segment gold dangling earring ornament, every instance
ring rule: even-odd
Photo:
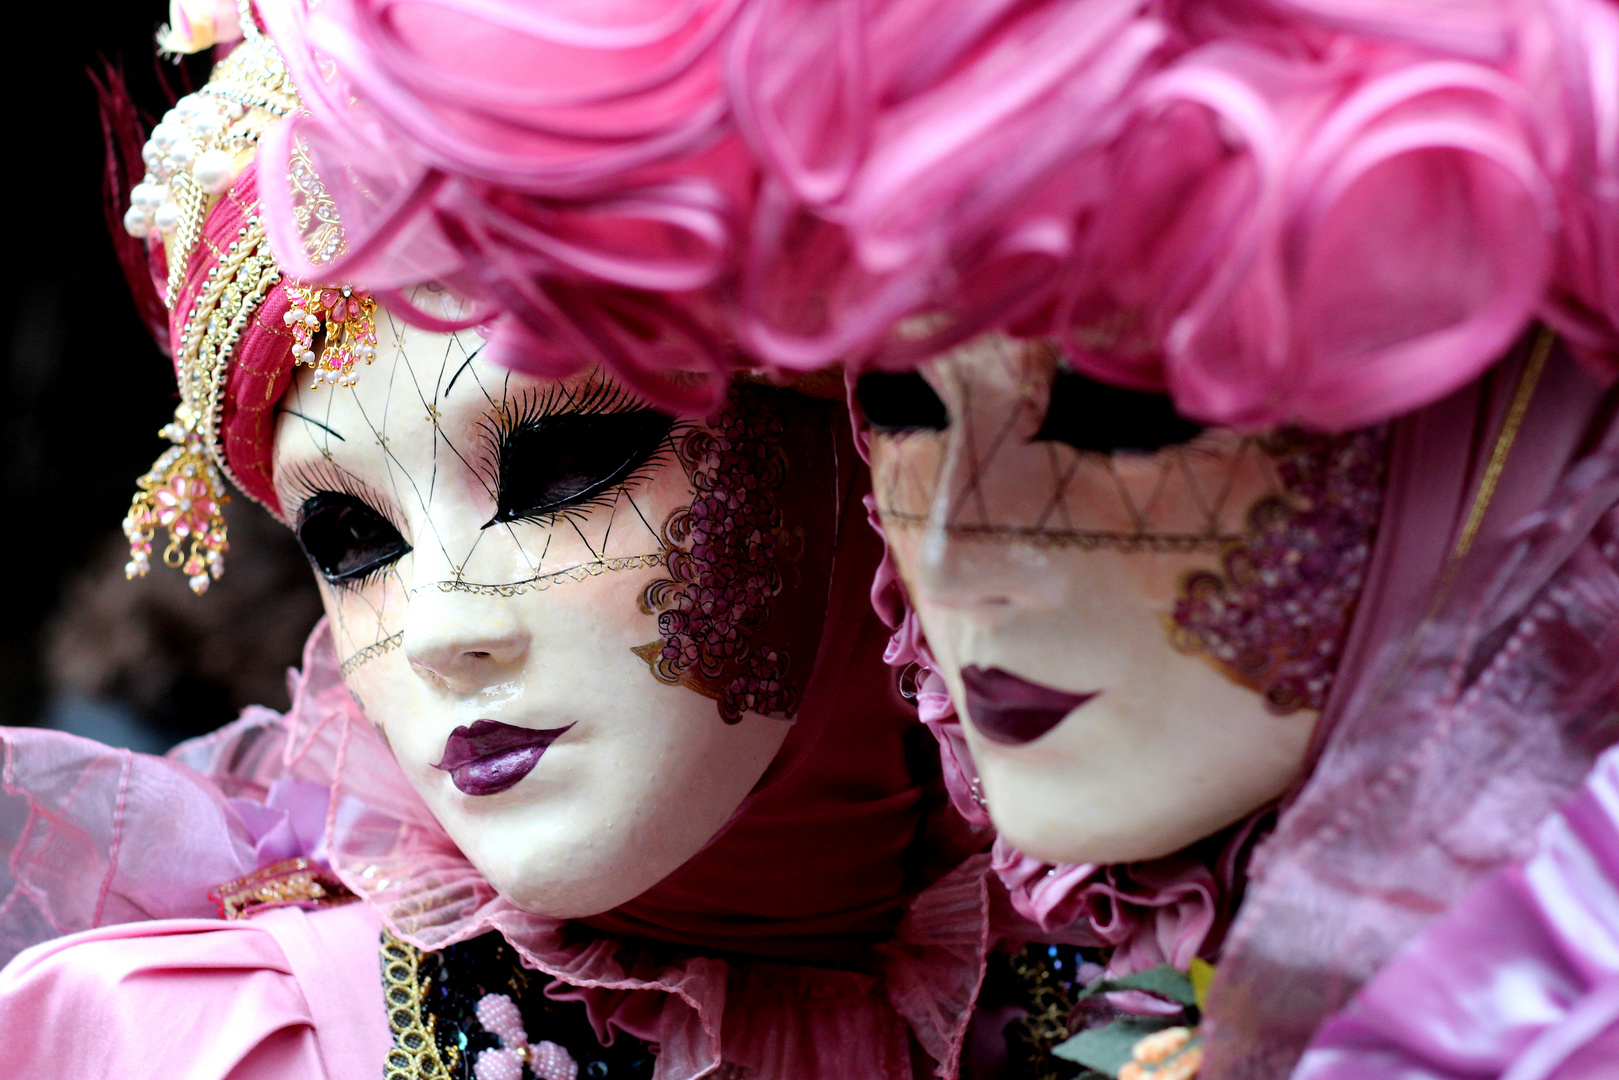
[[[369,366],[376,354],[375,301],[369,294],[344,286],[294,286],[287,289],[292,308],[283,317],[294,336],[294,362],[314,368],[313,388],[328,385],[351,387],[357,381],[356,360],[362,360]],[[316,334],[323,332],[324,340],[317,356],[314,341]]]
[[[228,547],[222,508],[229,500],[221,476],[196,429],[190,408],[183,406],[176,412],[176,419],[159,432],[174,444],[155,462],[151,470],[137,481],[139,489],[122,526],[131,546],[131,558],[125,569],[127,579],[147,575],[157,529],[166,529],[168,542],[162,553],[163,562],[186,573],[192,591],[201,596],[223,572],[223,553]]]

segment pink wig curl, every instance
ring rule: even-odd
[[[742,14],[733,50],[732,87],[741,126],[783,197],[764,198],[750,249],[747,343],[768,358],[795,365],[863,353],[905,316],[943,312],[943,332],[880,347],[889,363],[904,363],[993,325],[1061,336],[1075,365],[1105,381],[1172,392],[1184,413],[1245,428],[1290,423],[1340,430],[1377,422],[1436,399],[1471,380],[1520,333],[1541,302],[1551,270],[1556,195],[1544,161],[1545,138],[1515,66],[1532,39],[1499,5],[1450,5],[1427,15],[1369,3],[1142,4],[1096,0],[948,13],[950,2],[876,4],[862,22],[839,4],[762,0]],[[772,318],[759,297],[815,309],[796,329]],[[1425,47],[1453,36],[1467,56]]]
[[[464,325],[496,320],[493,353],[510,365],[552,377],[604,362],[631,383],[673,406],[698,407],[716,399],[732,361],[709,294],[730,261],[750,175],[737,142],[727,140],[717,44],[741,0],[614,0],[584,5],[536,5],[504,0],[329,0],[312,13],[291,0],[260,8],[309,110],[271,131],[260,150],[271,162],[318,185],[344,229],[341,250],[316,250],[307,190],[265,191],[267,219],[282,265],[301,278],[355,280],[383,292],[429,280],[443,281],[482,306]],[[401,315],[431,328],[448,327],[400,302]]]

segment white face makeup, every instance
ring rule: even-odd
[[[1026,854],[1057,862],[1119,862],[1165,855],[1238,820],[1282,793],[1300,770],[1316,715],[1307,708],[1276,716],[1261,697],[1201,656],[1175,648],[1173,612],[1188,573],[1218,568],[1222,549],[1243,536],[1252,505],[1282,490],[1276,464],[1256,440],[1220,428],[1201,431],[1174,416],[1165,400],[1135,395],[1068,413],[1096,385],[1065,371],[1042,346],[989,337],[931,362],[921,375],[863,379],[860,399],[873,425],[873,480],[884,528],[928,641],[959,710],[990,814],[1006,840]]]
[[[275,446],[277,492],[315,566],[348,684],[431,810],[468,857],[502,894],[530,912],[578,918],[608,910],[642,893],[694,855],[728,819],[764,772],[790,729],[787,721],[744,708],[722,720],[714,691],[694,692],[692,678],[656,677],[652,665],[668,644],[647,588],[670,577],[666,523],[693,506],[696,490],[680,453],[690,432],[708,428],[662,417],[595,372],[552,383],[514,374],[480,360],[478,335],[423,333],[379,313],[378,360],[360,370],[356,387],[309,389],[302,368],[283,404]]]

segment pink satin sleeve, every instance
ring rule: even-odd
[[[149,1076],[175,1080],[340,1080],[381,1077],[390,1039],[382,997],[379,958],[380,923],[365,904],[311,912],[284,908],[239,921],[171,919],[104,927],[53,940],[25,951],[0,973],[0,1072],[33,1080],[118,1080]]]

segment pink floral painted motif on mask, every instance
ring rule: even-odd
[[[1266,449],[1275,459],[1285,493],[1263,499],[1250,508],[1247,535],[1224,551],[1221,572],[1198,571],[1186,576],[1172,613],[1171,641],[1184,652],[1203,654],[1235,681],[1262,694],[1269,709],[1278,714],[1323,707],[1340,657],[1343,641],[1362,587],[1383,500],[1387,431],[1380,427],[1334,436],[1288,430],[1266,439]]]

